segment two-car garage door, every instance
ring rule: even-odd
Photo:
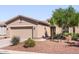
[[[11,32],[11,37],[16,36],[20,37],[22,39],[26,39],[30,37],[31,39],[33,35],[33,32],[32,27],[11,27],[11,31],[10,34]]]

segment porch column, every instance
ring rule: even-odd
[[[51,38],[52,40],[55,35],[56,33],[56,27],[55,26],[51,26],[50,28],[50,32]]]

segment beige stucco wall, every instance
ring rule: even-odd
[[[78,33],[79,33],[79,27],[75,27],[75,32]],[[73,28],[69,28],[69,32],[72,33],[73,33]]]
[[[56,26],[56,34],[58,34],[62,32],[62,29],[60,27]]]
[[[79,27],[75,27],[75,32],[78,33],[79,33]]]
[[[73,31],[73,30],[70,26],[69,31],[71,34]]]
[[[39,26],[36,25],[34,26],[33,27],[33,38],[37,38],[38,34],[38,30],[37,27]]]
[[[60,27],[56,26],[56,32],[57,34],[62,32],[62,29]],[[79,27],[75,27],[75,32],[78,33],[79,33]],[[69,29],[70,34],[71,33],[73,33],[73,28],[71,26]]]
[[[37,28],[37,32],[38,38],[42,38],[40,37],[45,36],[45,27],[46,29],[48,36],[50,36],[50,27],[42,25],[38,25]]]

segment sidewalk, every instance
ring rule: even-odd
[[[0,49],[0,54],[43,54],[41,53],[30,52],[18,51],[8,50]]]

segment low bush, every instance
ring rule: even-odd
[[[71,35],[71,33],[70,33],[66,32],[62,34],[65,36]]]
[[[79,33],[76,33],[76,36],[79,37]]]
[[[30,38],[27,38],[29,39],[24,42],[24,46],[25,48],[30,47],[34,47],[35,45],[35,41]]]
[[[64,37],[61,32],[60,34],[56,34],[53,38],[54,39],[63,39]]]
[[[20,42],[20,38],[18,37],[13,37],[11,41],[12,45],[16,45]]]
[[[77,33],[72,35],[72,40],[73,40],[77,41],[79,38],[79,34]]]
[[[71,35],[71,33],[69,33],[65,32],[65,33],[56,34],[53,38],[54,39],[65,39],[65,36]]]

